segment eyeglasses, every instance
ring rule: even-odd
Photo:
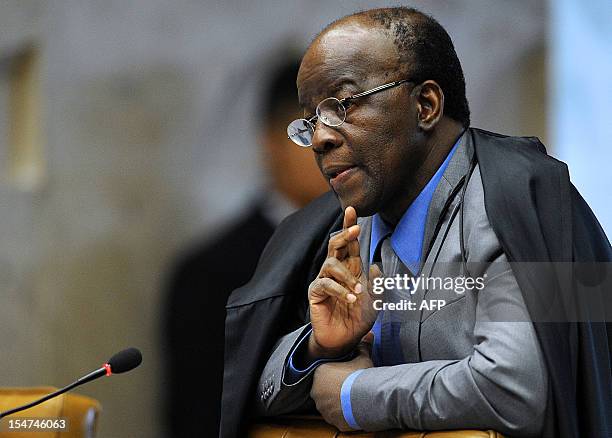
[[[340,99],[333,97],[326,98],[317,105],[316,110],[316,115],[308,119],[296,119],[289,124],[287,130],[288,138],[300,147],[307,147],[311,146],[315,130],[315,122],[317,118],[325,125],[331,127],[337,127],[342,125],[346,118],[346,108],[345,103],[349,103],[358,98],[363,97],[377,93],[381,91],[395,87],[407,82],[413,82],[413,79],[404,79],[385,84],[363,92]]]

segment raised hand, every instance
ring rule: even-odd
[[[313,358],[332,357],[339,357],[351,351],[371,328],[376,318],[377,312],[372,305],[371,282],[373,278],[381,274],[375,265],[370,270],[370,283],[362,268],[358,238],[360,230],[355,209],[349,206],[345,211],[343,230],[330,238],[327,257],[322,266],[318,276],[309,286],[309,297],[310,315],[313,331],[309,340],[308,354]]]

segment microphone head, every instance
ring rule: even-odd
[[[140,351],[136,348],[131,347],[121,351],[112,356],[108,361],[111,371],[114,374],[124,373],[133,369],[140,365],[142,361],[142,355]]]

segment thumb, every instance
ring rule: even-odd
[[[374,341],[374,335],[372,331],[369,331],[361,340],[361,341],[358,346],[358,350],[360,355],[364,355],[368,357],[371,357],[372,349],[372,345]]]
[[[366,343],[370,345],[370,346],[373,344],[374,340],[374,333],[371,331],[369,331],[366,335],[365,334],[361,340],[362,343]]]
[[[374,263],[370,265],[369,272],[369,280],[371,281],[375,278],[384,276],[382,271],[377,263]]]
[[[369,269],[368,286],[368,291],[369,291],[371,295],[374,291],[374,280],[383,276],[383,274],[380,268],[377,264],[372,264]],[[376,294],[378,295],[380,292],[377,291]]]

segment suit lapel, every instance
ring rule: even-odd
[[[468,172],[472,153],[471,138],[467,132],[462,137],[461,142],[450,161],[438,185],[435,190],[429,207],[423,240],[423,244],[420,265],[420,271],[414,275],[427,274],[423,269],[430,247],[437,235],[438,225],[451,210],[458,201],[458,196],[453,196],[463,176]],[[409,363],[421,361],[419,345],[422,311],[417,311],[401,312],[404,319],[400,331],[400,338],[402,342],[402,349],[405,361]],[[413,293],[411,300],[419,307],[426,293],[422,287]]]
[[[439,183],[434,192],[431,202],[429,206],[423,242],[421,258],[421,267],[428,254],[433,240],[436,236],[438,223],[443,219],[443,215],[447,214],[453,208],[443,208],[453,200],[449,198],[460,182],[462,178],[469,170],[473,149],[472,137],[469,130],[466,130],[462,137],[459,145],[447,167]]]

